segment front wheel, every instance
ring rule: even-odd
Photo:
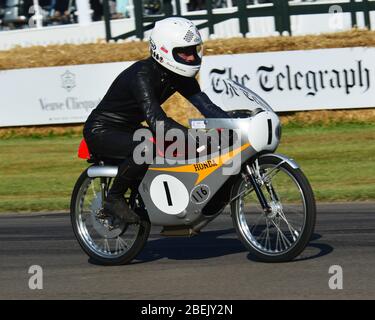
[[[143,207],[139,194],[137,190],[133,190],[127,196],[130,206],[140,214],[142,221],[138,224],[130,224],[122,223],[114,229],[110,229],[100,217],[100,213],[103,206],[103,199],[111,183],[110,178],[90,178],[85,170],[81,175],[77,181],[72,195],[70,212],[72,225],[74,233],[80,245],[87,255],[97,263],[104,265],[118,265],[128,263],[136,257],[138,253],[142,250],[147,241],[150,231],[151,225],[149,221],[148,216]]]
[[[271,210],[265,211],[260,205],[252,185],[246,177],[246,173],[243,178],[237,181],[232,190],[232,196],[237,198],[231,203],[231,212],[234,225],[240,239],[247,248],[260,262],[283,262],[290,261],[300,254],[306,247],[312,235],[315,226],[316,214],[316,206],[312,189],[306,177],[299,168],[294,168],[286,162],[272,155],[260,158],[257,164],[248,164],[254,174],[255,179]]]

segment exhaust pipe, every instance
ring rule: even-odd
[[[116,176],[118,172],[118,167],[116,166],[91,166],[87,171],[87,173],[90,178],[101,177],[105,177],[112,178],[116,177]]]

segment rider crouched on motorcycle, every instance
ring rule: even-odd
[[[161,106],[167,99],[177,91],[194,105],[203,116],[211,118],[228,118],[227,113],[211,102],[205,93],[201,92],[200,87],[195,77],[200,69],[202,58],[202,40],[198,30],[192,22],[183,18],[167,18],[156,23],[150,38],[150,49],[151,57],[137,62],[122,72],[114,81],[106,94],[97,107],[92,111],[85,124],[83,133],[91,154],[100,157],[122,160],[117,174],[105,200],[103,213],[109,217],[129,223],[135,223],[139,222],[139,217],[134,211],[130,209],[124,197],[126,190],[133,185],[135,180],[146,172],[148,164],[140,165],[135,163],[133,157],[133,151],[139,142],[133,140],[133,135],[136,130],[142,128],[141,124],[144,120],[155,135],[157,121],[163,121],[165,132],[171,129],[181,129],[187,137],[187,128],[167,116]]]

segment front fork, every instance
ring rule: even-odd
[[[264,194],[260,187],[261,179],[260,173],[259,170],[258,160],[256,160],[253,166],[247,165],[246,164],[246,168],[248,175],[246,176],[251,184],[255,192],[263,210],[266,214],[268,214],[272,212],[272,208],[270,207]],[[274,200],[278,201],[276,193],[273,188],[272,184],[265,183],[265,186],[268,192],[271,196],[275,198]],[[260,182],[259,184],[257,180],[257,179],[257,177]]]

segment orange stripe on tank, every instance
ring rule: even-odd
[[[210,160],[201,163],[195,164],[184,165],[175,167],[165,168],[149,168],[149,170],[169,172],[195,173],[198,175],[195,185],[196,185],[205,179],[205,178],[218,169],[224,164],[241,152],[250,147],[250,143],[248,143],[232,151],[230,151],[223,155],[218,156]],[[211,166],[204,169],[200,169],[199,168],[197,172],[197,166],[207,166],[210,161]]]

